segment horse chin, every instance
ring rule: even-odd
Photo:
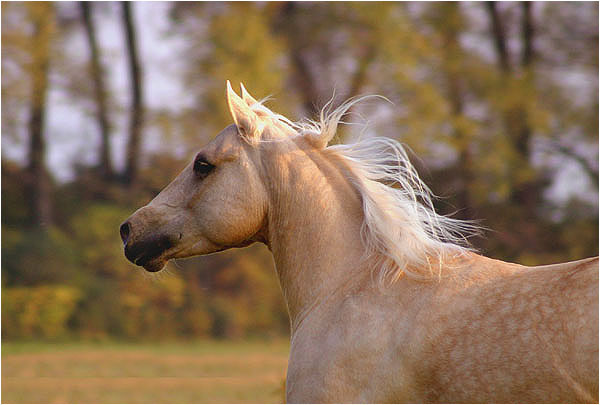
[[[150,272],[157,272],[161,271],[164,267],[166,263],[166,261],[162,259],[158,258],[145,263],[142,267],[147,271]]]

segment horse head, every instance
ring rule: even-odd
[[[242,247],[264,239],[266,216],[268,202],[266,190],[261,179],[261,148],[256,146],[263,140],[281,138],[292,129],[260,116],[266,108],[261,105],[242,87],[242,98],[235,93],[227,82],[227,100],[234,124],[227,127],[195,155],[193,161],[164,189],[151,201],[128,218],[119,228],[124,247],[125,256],[132,262],[152,272],[160,271],[169,259],[213,253],[233,247]]]

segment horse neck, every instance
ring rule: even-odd
[[[292,333],[313,310],[341,295],[348,289],[354,289],[370,275],[364,271],[363,255],[364,249],[360,234],[363,217],[361,199],[349,180],[347,169],[328,152],[316,150],[296,139],[285,153],[278,152],[270,162],[267,175],[270,200],[268,219],[268,244],[273,254],[280,282],[292,323]]]

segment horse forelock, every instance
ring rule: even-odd
[[[416,279],[426,280],[442,277],[441,268],[449,268],[453,258],[472,250],[467,238],[480,234],[481,230],[474,222],[455,219],[435,213],[433,201],[435,196],[419,176],[409,158],[403,145],[390,138],[368,138],[352,144],[327,145],[334,137],[343,117],[351,107],[367,98],[380,96],[364,96],[350,99],[331,111],[331,99],[321,111],[319,121],[307,120],[294,122],[264,106],[264,99],[249,106],[263,120],[265,136],[260,138],[257,142],[268,142],[298,136],[303,137],[343,160],[351,170],[351,180],[362,200],[364,218],[361,233],[367,256],[376,258],[379,270],[378,276],[381,283],[394,282],[403,274]],[[256,144],[256,138],[247,138],[247,142]]]

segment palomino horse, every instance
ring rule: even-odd
[[[227,85],[227,99],[234,123],[203,148],[181,174],[147,205],[136,211],[120,228],[126,258],[150,271],[160,271],[168,259],[202,255],[262,241],[271,250],[291,321],[291,347],[286,386],[288,402],[530,402],[598,402],[598,258],[531,268],[479,256],[460,244],[472,226],[434,213],[428,188],[421,182],[401,146],[392,140],[370,139],[351,145],[328,146],[345,111],[358,100],[350,101],[315,122],[294,123],[268,109],[242,89],[241,98]]]

